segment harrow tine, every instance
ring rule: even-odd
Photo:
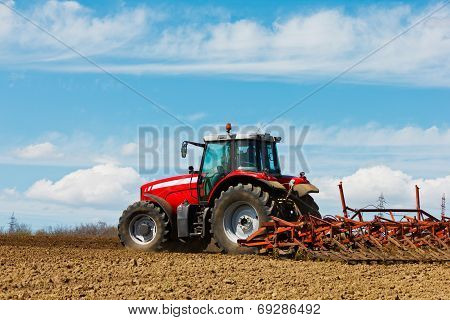
[[[357,242],[357,246],[359,247],[361,251],[365,251],[370,254],[373,259],[374,257],[374,260],[378,260],[385,261],[385,257],[384,257],[381,255],[372,250],[372,249],[362,245],[361,243]]]
[[[450,258],[450,251],[445,249],[442,249],[432,243],[431,242],[432,237],[427,237],[422,240],[428,245],[429,250],[431,250],[435,252],[435,254],[437,254],[439,258],[446,260],[449,260]]]
[[[423,256],[414,252],[406,247],[402,244],[391,237],[388,237],[388,241],[389,241],[393,244],[398,248],[400,249],[399,253],[404,259],[405,257],[405,255],[408,256],[408,255],[413,257],[413,261],[418,261],[422,260]],[[411,258],[409,257],[406,257],[406,259],[411,260]]]
[[[423,241],[427,243],[429,249],[435,252],[436,253],[438,258],[446,259],[450,259],[450,255],[449,254],[447,250],[447,252],[443,250],[442,250],[431,243],[429,239],[423,239]]]
[[[410,247],[416,251],[421,254],[425,254],[425,252],[414,244],[408,237],[403,237],[403,240],[408,243]]]
[[[316,256],[314,252],[306,247],[303,243],[299,243],[297,251],[295,256],[296,260],[316,260]]]
[[[330,251],[327,253],[331,256],[335,257],[335,260],[340,261],[342,261],[348,263],[351,261],[348,255],[345,255],[345,254],[332,251]],[[322,253],[325,254],[325,252]]]
[[[368,240],[373,244],[375,244],[375,246],[382,250],[383,250],[383,247],[381,243],[375,238],[371,235],[369,235]]]
[[[335,239],[332,239],[332,243],[336,245],[346,254],[354,260],[357,260],[364,261],[369,259],[363,254],[361,252],[355,251],[345,246]]]
[[[433,246],[429,246],[426,251],[416,246],[409,238],[405,237],[404,236],[404,240],[410,245],[410,247],[420,254],[423,258],[424,259],[434,260],[438,260],[438,262],[441,258],[441,256],[440,255],[435,253],[432,249]]]
[[[404,241],[408,243],[411,248],[415,253],[421,257],[422,261],[443,261],[447,259],[445,258],[448,258],[446,253],[435,246],[425,238],[419,240],[427,245],[425,246],[427,247],[420,248],[413,242],[409,238],[405,237],[404,236]],[[413,254],[412,252],[409,253]]]
[[[435,235],[433,236],[434,240],[435,240],[440,244],[441,244],[442,247],[447,250],[449,249],[449,246],[438,237]]]

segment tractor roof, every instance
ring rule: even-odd
[[[259,133],[239,133],[237,134],[217,134],[205,136],[204,139],[205,142],[213,142],[218,141],[233,140],[231,139],[238,140],[262,140],[266,141],[277,142],[281,141],[281,137],[274,137],[267,133],[263,134]]]

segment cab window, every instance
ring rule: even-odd
[[[237,164],[237,168],[241,170],[253,171],[260,172],[262,167],[261,162],[262,157],[261,152],[261,141],[257,140],[238,140],[236,146],[237,146],[236,151]]]
[[[229,141],[220,142],[208,143],[205,151],[204,160],[202,171],[202,176],[203,192],[200,193],[204,196],[208,196],[210,192],[216,183],[227,174],[231,171],[230,154],[230,147],[231,145]]]
[[[274,143],[268,143],[270,142],[266,143],[265,144],[266,153],[265,162],[265,168],[267,168],[269,172],[269,173],[276,174],[280,174],[281,172],[279,164],[279,158],[278,160],[277,150]]]

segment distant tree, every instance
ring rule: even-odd
[[[20,235],[31,235],[32,233],[30,226],[27,225],[22,223],[23,224],[17,224],[16,228],[14,232],[15,234]]]
[[[51,226],[37,230],[35,235],[58,235],[62,236],[64,235],[69,236],[92,237],[97,237],[112,238],[117,236],[117,230],[115,226],[108,225],[107,223],[101,221],[96,223],[83,223],[79,225],[75,226],[65,226],[59,225],[52,227]]]
[[[8,225],[9,226],[8,231],[10,233],[14,233],[16,231],[17,227],[17,219],[15,217],[14,212],[13,212],[9,220]]]

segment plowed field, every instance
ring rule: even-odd
[[[304,262],[274,259],[266,256],[231,256],[214,253],[193,254],[164,252],[158,253],[133,252],[123,249],[115,239],[96,239],[61,237],[34,237],[0,236],[0,299],[450,299],[450,264],[356,265],[347,265],[336,262]]]

